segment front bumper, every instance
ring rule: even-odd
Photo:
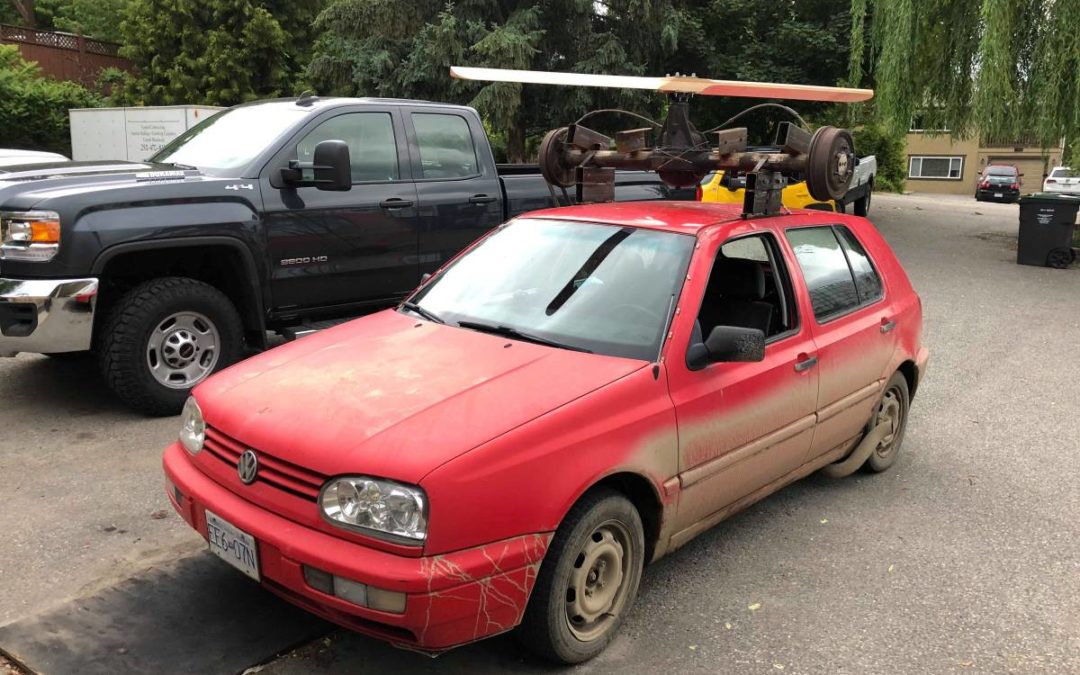
[[[165,450],[163,461],[166,476],[179,492],[168,489],[170,501],[183,518],[206,539],[206,508],[256,539],[262,585],[286,600],[339,625],[405,647],[427,651],[440,651],[512,629],[519,623],[550,540],[549,533],[522,536],[469,549],[434,556],[406,557],[370,548],[304,526],[252,504],[203,474],[191,461],[187,452],[177,442]],[[407,594],[404,614],[396,614],[363,607],[323,593],[309,586],[303,577],[304,564],[373,587]]]
[[[0,356],[13,356],[20,352],[43,353],[58,353],[90,350],[94,311],[98,290],[98,280],[94,278],[79,279],[45,280],[0,279]]]

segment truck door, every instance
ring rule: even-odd
[[[419,274],[433,271],[479,237],[503,221],[503,199],[501,186],[492,155],[486,140],[486,133],[476,116],[450,109],[428,108],[410,108],[405,111],[405,124],[410,133],[410,152],[419,204],[419,225],[418,248]]]
[[[385,303],[402,296],[417,285],[417,201],[400,114],[392,107],[366,106],[359,108],[334,110],[312,122],[269,166],[262,179],[270,261],[273,310],[279,314],[318,308],[372,305]],[[323,140],[341,140],[349,144],[353,183],[350,191],[323,191],[313,187],[275,187],[273,178],[291,158],[311,163],[316,145]]]

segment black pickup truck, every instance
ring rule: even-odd
[[[96,353],[107,385],[129,406],[149,414],[177,413],[191,388],[209,374],[268,344],[267,330],[296,336],[326,321],[359,315],[396,303],[430,273],[479,236],[520,212],[552,206],[553,194],[535,167],[497,167],[480,118],[472,108],[406,100],[307,97],[241,105],[221,112],[183,134],[147,162],[61,163],[6,167],[0,177],[0,355]],[[615,183],[618,201],[693,198],[666,188],[653,173],[620,172]]]

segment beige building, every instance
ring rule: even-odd
[[[974,195],[978,176],[988,163],[1016,165],[1022,175],[1020,190],[1024,193],[1041,191],[1044,178],[1053,167],[1061,164],[1062,148],[1049,149],[1044,152],[1038,145],[987,143],[977,138],[955,139],[947,132],[930,135],[920,130],[907,133],[906,142],[907,171],[906,188],[913,192],[961,194]]]

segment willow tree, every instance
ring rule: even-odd
[[[964,137],[977,133],[990,138],[1035,138],[1044,148],[1055,147],[1064,139],[1075,155],[1080,147],[1080,0],[851,0],[852,27],[849,78],[852,83],[872,82],[877,91],[875,108],[878,118],[894,131],[904,130],[917,114],[923,117],[925,128],[948,129]]]

